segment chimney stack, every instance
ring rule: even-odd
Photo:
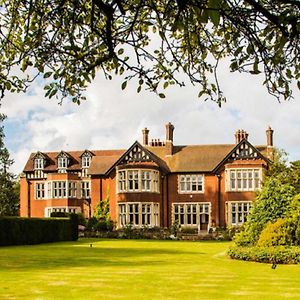
[[[143,144],[144,146],[148,146],[149,140],[149,131],[146,127],[142,130],[143,138]]]
[[[270,126],[269,126],[266,131],[267,139],[267,146],[269,147],[273,147],[273,134],[274,130],[272,130]]]
[[[244,130],[238,130],[237,132],[236,130],[235,137],[235,142],[236,144],[240,143],[243,139],[249,140],[248,139],[249,134]]]
[[[166,124],[166,144],[165,142],[166,148],[166,156],[171,156],[173,153],[173,135],[174,127],[170,122]]]
[[[166,141],[171,141],[173,144],[173,136],[174,126],[169,122],[170,123],[166,124]]]

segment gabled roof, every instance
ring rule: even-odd
[[[92,163],[96,156],[101,158],[102,156],[102,161],[110,161],[111,156],[119,157],[127,150],[91,150],[91,152],[95,155],[92,159]],[[81,169],[81,160],[80,156],[85,151],[69,151],[67,152],[71,159],[70,165],[68,166],[67,170],[80,171]],[[47,164],[44,169],[45,172],[53,172],[57,170],[57,160],[56,158],[60,152],[44,152],[42,153],[46,158],[47,156]],[[31,153],[31,154],[25,166],[23,171],[26,172],[30,172],[34,171],[34,158],[36,154],[37,153]]]
[[[267,162],[269,162],[269,160],[254,146],[246,139],[243,139],[225,156],[223,160],[219,162],[219,164],[215,167],[213,171],[215,172],[216,171],[222,166],[226,163],[231,161],[241,159],[239,160],[250,159],[261,159]],[[261,150],[265,150],[262,148],[261,146]]]
[[[202,145],[191,145],[173,146],[173,156],[166,156],[166,146],[142,146],[137,140],[129,149],[111,150],[93,150],[88,152],[93,154],[91,164],[88,170],[88,175],[102,175],[109,174],[117,165],[124,164],[137,164],[141,163],[157,165],[164,173],[172,172],[176,173],[193,172],[215,172],[221,165],[226,163],[242,144],[247,145],[253,152],[257,153],[257,157],[268,162],[266,156],[267,146],[259,146],[255,147],[246,140],[242,140],[238,145],[232,144]],[[24,172],[30,172],[34,171],[34,163],[33,159],[38,153],[46,158],[47,163],[44,169],[45,172],[53,172],[57,170],[57,157],[60,152],[32,153],[25,166]],[[87,150],[82,151],[67,151],[70,158],[70,164],[67,170],[81,171],[81,157]]]
[[[141,145],[138,141],[135,141],[131,147],[107,170],[107,174],[111,172],[114,168],[115,167],[122,164],[135,163],[144,163],[154,162],[157,166],[161,168],[164,173],[168,172],[169,170],[164,160],[163,160],[145,147]]]

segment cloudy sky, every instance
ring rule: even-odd
[[[227,97],[227,102],[220,108],[214,103],[197,98],[199,87],[169,88],[166,93],[167,98],[162,100],[152,93],[145,91],[139,94],[135,92],[137,86],[133,83],[129,83],[125,91],[121,91],[122,78],[116,78],[111,81],[107,81],[99,74],[88,89],[87,94],[87,101],[79,106],[66,102],[61,107],[53,100],[44,99],[43,86],[36,83],[27,94],[7,94],[2,101],[1,111],[9,117],[5,122],[6,145],[15,161],[12,171],[16,173],[21,172],[31,152],[46,151],[97,149],[110,149],[127,148],[136,140],[141,141],[141,131],[144,126],[150,128],[150,138],[156,138],[165,139],[165,124],[170,121],[175,125],[174,138],[175,144],[193,144],[234,143],[234,132],[238,129],[245,129],[249,134],[249,140],[254,144],[266,144],[266,128],[270,125],[274,130],[274,142],[277,147],[285,149],[290,155],[290,160],[300,159],[300,95],[298,90],[295,94],[295,99],[289,102],[278,103],[276,99],[269,95],[261,83],[263,78],[226,72],[224,67],[220,74],[222,87]]]

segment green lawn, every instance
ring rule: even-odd
[[[167,241],[117,240],[91,240],[83,239],[78,242],[70,242],[29,246],[8,247],[0,248],[0,299],[206,299],[244,299],[300,299],[300,265],[280,265],[273,271],[269,264],[263,264],[230,260],[225,254],[230,244],[226,242],[189,242]],[[92,241],[93,247],[88,247]]]

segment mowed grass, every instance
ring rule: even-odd
[[[191,242],[169,241],[117,240],[83,239],[77,242],[69,242],[29,246],[4,247],[0,248],[0,299],[207,299],[300,299],[300,265],[279,265],[275,270],[271,269],[271,265],[231,260],[226,255],[226,251],[231,244],[226,242]],[[92,242],[94,247],[89,247]]]

